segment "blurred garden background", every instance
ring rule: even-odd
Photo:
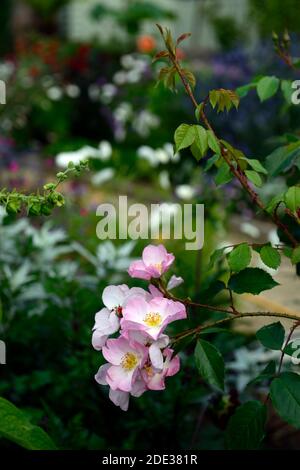
[[[246,385],[278,352],[267,351],[254,338],[256,323],[243,321],[237,329],[222,333],[211,333],[210,338],[228,359],[226,392],[222,395],[211,391],[198,375],[188,347],[180,356],[184,367],[171,379],[165,392],[150,392],[132,401],[126,414],[108,400],[106,389],[95,382],[94,375],[104,359],[90,345],[95,313],[102,307],[101,294],[107,284],[133,284],[126,271],[131,260],[139,256],[148,240],[99,240],[96,235],[96,207],[103,202],[117,203],[119,195],[128,195],[129,202],[158,203],[205,203],[205,244],[201,251],[185,251],[182,240],[166,241],[166,247],[177,256],[174,272],[186,281],[177,290],[183,296],[226,304],[223,294],[218,292],[216,280],[222,278],[223,266],[209,268],[209,256],[215,248],[246,240],[252,243],[279,241],[278,234],[263,214],[254,212],[252,205],[235,180],[219,188],[204,170],[206,160],[199,165],[184,149],[174,156],[173,135],[179,123],[193,121],[194,112],[187,96],[179,83],[176,94],[156,83],[161,64],[152,62],[152,58],[163,47],[155,22],[171,27],[175,34],[191,32],[192,38],[180,45],[180,57],[193,71],[197,79],[196,94],[200,101],[213,88],[236,89],[263,75],[275,75],[288,80],[297,79],[297,72],[289,69],[274,51],[271,32],[281,33],[288,28],[293,56],[300,56],[299,37],[300,29],[298,1],[252,0],[1,0],[0,79],[6,83],[6,104],[0,104],[0,187],[29,193],[53,180],[58,171],[64,171],[69,163],[89,159],[89,170],[63,184],[61,190],[66,199],[66,206],[55,209],[51,217],[14,214],[0,206],[0,337],[7,345],[7,365],[0,365],[0,394],[21,409],[32,423],[41,426],[61,449],[223,449],[223,429],[242,396],[264,397],[264,387],[257,391]],[[215,129],[250,157],[263,161],[289,136],[299,135],[300,107],[291,105],[288,93],[279,93],[262,104],[254,91],[241,100],[240,110],[214,116]],[[260,297],[245,295],[242,302],[253,309],[300,312],[299,282],[294,268],[286,259],[274,276],[283,285]],[[274,413],[265,445],[269,448],[300,448],[300,433],[283,423]],[[286,188],[286,178],[277,176],[260,188],[261,196],[270,198]],[[299,180],[300,158],[288,177],[295,185]],[[14,449],[16,445],[3,438],[0,445],[4,449]],[[218,313],[204,312],[203,316],[218,318]],[[152,224],[159,223],[154,213]]]

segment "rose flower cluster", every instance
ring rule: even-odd
[[[97,383],[110,386],[109,396],[113,403],[125,411],[128,409],[130,395],[136,397],[141,396],[146,390],[165,390],[165,378],[178,373],[180,366],[179,356],[173,356],[173,350],[169,348],[170,338],[164,333],[167,325],[176,320],[186,319],[186,309],[182,303],[165,298],[159,289],[150,284],[149,291],[136,287],[130,288],[124,284],[115,286],[109,286],[104,289],[102,299],[105,306],[96,314],[92,340],[93,347],[102,353],[107,363],[101,366],[95,377]],[[131,263],[128,271],[130,276],[150,281],[154,278],[158,278],[169,269],[174,260],[174,256],[166,251],[163,245],[156,246],[150,245],[143,250],[142,259]],[[168,284],[169,289],[181,283],[183,279],[172,276]],[[119,336],[115,338],[108,337],[118,332]]]

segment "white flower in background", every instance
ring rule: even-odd
[[[133,128],[139,135],[143,137],[147,137],[150,133],[151,129],[159,127],[160,121],[159,117],[155,115],[147,110],[142,110],[142,111],[138,113],[134,119],[132,124]]]
[[[149,146],[142,146],[138,148],[137,153],[138,157],[147,160],[151,166],[155,167],[160,164],[166,164],[170,162],[177,162],[180,158],[180,154],[178,153],[174,155],[173,149],[173,145],[169,143],[165,143],[162,148],[154,149]]]
[[[109,160],[111,158],[112,154],[112,147],[109,141],[104,140],[102,141],[101,141],[99,145],[99,149],[98,158],[99,158],[103,161]]]
[[[147,160],[150,164],[150,165],[154,167],[158,165],[160,163],[159,162],[156,156],[156,151],[152,148],[149,146],[144,145],[138,148],[137,153],[138,157]]]
[[[134,67],[135,63],[135,60],[133,56],[129,54],[125,54],[127,55],[123,55],[120,60],[121,66],[126,69],[130,69]]]
[[[13,63],[9,61],[5,61],[5,62],[0,63],[0,76],[2,80],[7,81],[12,75],[14,73],[15,67]]]
[[[116,120],[122,123],[126,123],[132,116],[133,109],[131,104],[126,102],[122,102],[115,110],[114,112],[114,116]]]
[[[98,245],[96,254],[97,260],[97,273],[98,277],[103,278],[107,277],[108,270],[113,270],[114,273],[121,272],[127,270],[130,264],[134,259],[131,254],[136,244],[133,240],[124,243],[118,247],[109,240],[106,241],[102,242]],[[113,276],[110,282],[118,282],[117,275],[115,280]]]
[[[116,85],[122,85],[126,83],[127,79],[127,73],[122,71],[119,71],[115,73],[113,77],[113,80]]]
[[[73,84],[68,84],[65,89],[66,91],[67,96],[69,96],[71,98],[77,98],[80,94],[80,89],[77,85]]]
[[[117,88],[114,84],[108,83],[102,86],[100,90],[100,97],[102,102],[106,104],[109,104],[117,93]]]
[[[178,152],[174,154],[174,148],[173,144],[169,143],[167,143],[163,145],[163,148],[168,155],[169,156],[169,160],[173,162],[178,162],[180,159],[180,153]]]
[[[258,344],[258,347],[252,350],[247,349],[246,347],[242,347],[233,352],[234,357],[232,361],[226,365],[231,376],[231,379],[235,381],[238,390],[242,391],[249,382],[256,377],[271,360],[273,360],[278,364],[281,355],[281,351],[275,351],[267,350]],[[284,366],[286,364],[290,367],[292,360],[291,356],[285,355],[283,361]],[[295,367],[294,371],[299,373],[299,369]],[[297,339],[297,334],[295,336]]]
[[[160,172],[158,177],[159,183],[162,188],[167,190],[168,189],[172,186],[171,185],[169,174],[167,171],[163,171],[161,172]]]
[[[260,236],[261,232],[259,228],[255,225],[252,223],[247,222],[243,222],[241,225],[241,231],[247,235],[252,237],[253,238],[257,238]]]
[[[94,186],[99,186],[104,183],[110,180],[114,177],[115,173],[114,169],[112,168],[106,168],[94,174],[91,179],[92,184],[96,185]]]
[[[62,98],[63,94],[63,92],[61,88],[56,86],[51,86],[47,91],[47,96],[53,101],[58,101]]]
[[[100,142],[98,149],[91,146],[85,146],[82,148],[74,151],[64,152],[59,153],[56,157],[56,163],[58,167],[66,168],[69,162],[73,162],[76,166],[80,161],[92,158],[99,159],[103,161],[107,161],[111,157],[112,153],[112,149],[111,144],[107,141]]]
[[[130,83],[138,83],[140,81],[141,75],[140,71],[136,70],[131,70],[131,71],[127,73],[127,82]]]
[[[180,185],[175,188],[175,193],[177,196],[179,198],[183,200],[189,200],[193,198],[196,194],[196,188],[193,187],[189,185]]]
[[[91,101],[96,101],[100,99],[100,89],[99,85],[95,84],[91,84],[88,89],[88,94]]]
[[[120,62],[123,69],[116,72],[113,77],[113,82],[118,85],[123,85],[127,83],[131,83],[131,84],[139,82],[143,74],[148,66],[148,61],[144,58],[136,57],[133,55],[128,54],[121,57]]]

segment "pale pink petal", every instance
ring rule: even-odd
[[[93,330],[98,329],[102,329],[100,330],[111,327],[110,326],[110,321],[109,319],[111,311],[106,308],[104,308],[95,314],[95,323],[93,329]]]
[[[153,298],[160,297],[162,298],[163,296],[162,292],[157,288],[154,285],[150,284],[149,286],[149,290],[152,297]],[[150,301],[151,299],[151,298],[149,299]]]
[[[119,365],[122,361],[122,359],[128,350],[128,341],[124,338],[119,338],[117,339],[111,339],[107,340],[106,346],[104,346],[102,352],[105,359],[109,362],[114,365]]]
[[[143,262],[144,261],[139,260],[131,263],[129,267],[128,272],[131,277],[147,280],[150,280],[151,276],[147,270]]]
[[[96,375],[95,376],[95,380],[101,385],[107,385],[106,375],[108,370],[111,366],[110,364],[105,364],[101,366],[100,367]]]
[[[119,285],[115,286],[116,285],[108,286],[106,287],[103,292],[102,297],[103,302],[106,307],[111,310],[114,309],[119,306],[122,306],[128,292],[129,292],[129,288],[124,283],[123,285]]]
[[[146,267],[147,267],[162,263],[166,259],[168,254],[166,248],[162,245],[149,245],[143,249],[142,259]]]
[[[106,342],[108,337],[108,335],[103,335],[101,331],[100,330],[96,330],[93,332],[92,339],[92,345],[94,348],[95,349],[99,351],[102,349]]]
[[[184,281],[182,277],[178,277],[174,275],[173,274],[168,282],[167,287],[168,290],[171,290],[176,287],[182,284]]]
[[[154,368],[161,370],[163,369],[164,360],[163,359],[163,355],[160,348],[159,347],[156,343],[153,343],[149,348],[149,354],[150,360]]]
[[[117,366],[113,365],[108,369],[106,377],[107,382],[110,387],[114,390],[118,389],[126,392],[130,392],[132,388],[132,384],[135,372],[135,370],[125,371],[122,366]]]
[[[119,390],[114,390],[110,389],[109,393],[109,397],[110,399],[115,405],[120,407],[123,411],[127,411],[128,409],[129,403],[129,399],[130,395],[128,392],[124,392]]]

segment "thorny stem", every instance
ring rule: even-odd
[[[300,320],[298,320],[291,328],[288,336],[282,349],[282,353],[281,355],[277,373],[277,375],[279,375],[281,371],[285,354],[285,349],[289,343],[293,334],[295,330],[300,324]]]
[[[184,331],[173,337],[173,344],[182,339],[189,336],[195,334],[199,334],[203,330],[214,327],[223,325],[229,322],[237,319],[253,317],[274,317],[291,320],[295,320],[299,323],[299,318],[298,316],[285,313],[273,312],[248,312],[244,313],[239,313],[230,317],[219,320],[212,322]]]
[[[174,301],[180,302],[187,306],[201,308],[216,312],[216,311],[225,313],[229,314],[233,314],[232,309],[227,308],[223,307],[207,305],[207,304],[198,303],[193,301],[188,298],[186,299],[182,299],[175,296],[168,291],[164,286],[161,281],[158,281],[158,283],[156,283],[152,281],[152,283],[156,284],[158,288],[164,295],[167,298]]]
[[[207,129],[213,132],[220,146],[222,156],[232,172],[249,195],[254,203],[256,205],[271,218],[274,223],[282,230],[290,241],[293,247],[298,246],[298,242],[290,232],[285,224],[281,222],[275,214],[270,214],[266,209],[265,205],[256,192],[252,189],[244,172],[237,163],[237,168],[232,164],[228,154],[230,152],[224,146],[216,134],[206,115],[203,106],[200,110],[200,116]],[[196,109],[197,109],[199,105],[185,76],[181,68],[180,64],[175,55],[170,53],[169,57],[179,76],[187,93]]]

